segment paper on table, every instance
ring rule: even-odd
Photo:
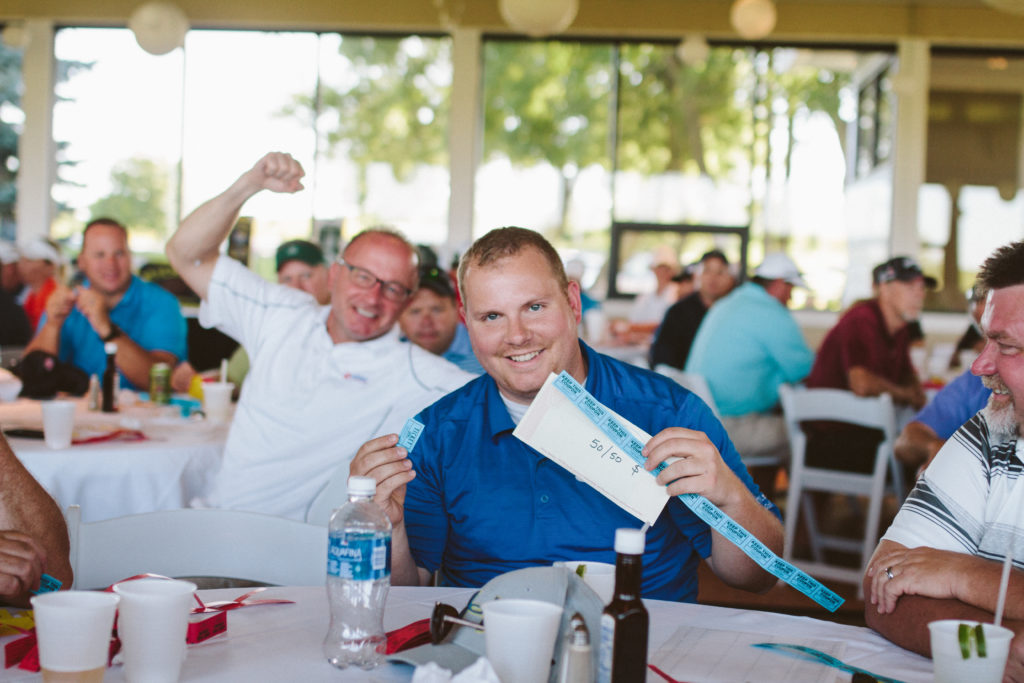
[[[612,442],[590,419],[553,385],[556,375],[551,373],[513,433],[525,443],[562,466],[593,487],[628,512],[649,524],[654,524],[669,498],[666,488],[623,453]],[[611,414],[640,441],[645,443],[652,437],[617,414]]]
[[[805,645],[839,658],[844,655],[845,643],[832,640],[790,637],[778,638],[764,634],[681,626],[654,653],[649,661],[676,679],[696,683],[730,683],[770,681],[786,681],[790,683],[833,683],[842,680],[840,672],[823,664],[781,655],[778,653],[753,647],[754,643],[775,642]]]

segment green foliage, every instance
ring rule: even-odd
[[[167,213],[170,171],[160,163],[149,159],[135,158],[118,163],[111,172],[112,193],[90,205],[91,217],[111,216],[133,231],[147,231],[162,235],[166,234],[168,226]]]
[[[325,75],[325,80],[343,81],[339,88],[321,87],[318,96],[297,95],[282,114],[302,116],[317,124],[327,144],[327,153],[333,156],[346,156],[360,168],[361,181],[360,198],[365,196],[365,173],[370,163],[387,162],[398,181],[406,179],[418,164],[446,165],[448,160],[447,143],[451,71],[448,65],[449,41],[411,37],[402,39],[374,37],[344,36],[338,49],[345,73]]]

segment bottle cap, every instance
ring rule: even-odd
[[[645,541],[645,535],[641,530],[629,528],[621,528],[616,530],[614,548],[616,553],[635,555],[642,555],[644,551]]]
[[[115,355],[118,349],[116,342],[106,342],[104,345],[104,350],[105,354],[110,355]]]
[[[372,477],[358,476],[351,476],[348,480],[348,492],[351,496],[352,494],[361,495],[368,495],[372,496],[375,492],[376,486],[376,482]]]

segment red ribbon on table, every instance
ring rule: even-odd
[[[144,433],[138,430],[118,429],[103,434],[91,437],[76,439],[72,441],[72,445],[81,445],[111,441],[135,442],[149,439]]]

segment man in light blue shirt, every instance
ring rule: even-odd
[[[700,325],[686,365],[686,371],[704,375],[729,435],[743,458],[774,455],[786,457],[788,445],[783,418],[778,410],[778,389],[781,384],[800,382],[810,371],[814,358],[795,320],[786,306],[794,286],[807,287],[797,267],[789,257],[779,252],[767,255],[750,282],[745,283],[715,304]]]

